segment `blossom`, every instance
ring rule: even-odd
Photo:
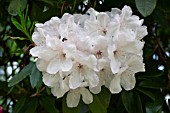
[[[93,97],[91,93],[90,94],[89,90],[83,87],[78,88],[73,90],[70,90],[67,95],[67,98],[66,99],[68,107],[76,107],[79,103],[80,97],[82,94],[82,99],[85,104],[89,104],[92,103],[93,99]]]
[[[55,97],[60,98],[67,94],[66,100],[68,107],[76,107],[79,103],[81,95],[82,99],[85,104],[89,104],[93,102],[93,94],[97,94],[101,92],[102,85],[107,88],[114,94],[121,92],[122,88],[126,90],[132,90],[135,86],[136,82],[135,75],[136,73],[145,71],[144,67],[143,58],[143,50],[144,44],[143,37],[147,35],[147,27],[143,25],[143,19],[140,19],[137,15],[132,15],[132,9],[128,6],[124,6],[121,10],[117,8],[112,8],[110,12],[97,12],[92,8],[88,9],[87,14],[73,14],[65,13],[61,18],[53,17],[45,23],[37,23],[34,33],[32,35],[32,39],[36,46],[31,49],[30,52],[31,55],[37,58],[36,64],[37,68],[41,71],[43,75],[42,79],[44,84],[50,88],[52,93]]]
[[[134,88],[135,86],[136,81],[135,77],[135,73],[139,72],[143,72],[145,71],[144,67],[144,63],[142,62],[143,60],[141,56],[140,56],[135,55],[131,56],[120,70],[119,73],[116,74],[110,84],[109,88],[112,93],[118,93],[122,90],[121,86],[126,90],[130,90]]]

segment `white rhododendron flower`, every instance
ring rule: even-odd
[[[107,87],[113,94],[121,92],[122,88],[126,90],[130,90],[134,88],[136,82],[135,75],[136,73],[145,71],[144,67],[143,58],[143,50],[144,43],[142,40],[143,37],[147,35],[147,27],[142,25],[143,23],[143,19],[139,19],[139,17],[135,15],[132,15],[132,11],[130,7],[124,6],[121,10],[116,8],[112,8],[111,12],[97,12],[92,8],[88,9],[87,14],[73,14],[73,15],[66,13],[63,15],[61,19],[57,17],[53,17],[48,21],[43,24],[41,23],[37,23],[34,33],[32,35],[32,39],[36,46],[31,49],[30,52],[31,55],[37,58],[36,64],[38,69],[43,73],[42,79],[45,85],[52,89],[51,90],[52,94],[58,98],[62,97],[66,94],[66,99],[68,107],[75,107],[79,104],[80,96],[85,104],[89,104],[93,102],[93,98],[92,94],[97,94],[101,92],[103,86]]]

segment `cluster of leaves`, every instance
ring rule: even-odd
[[[86,1],[82,0],[0,0],[0,76],[0,104],[5,112],[22,113],[94,113],[160,113],[163,111],[166,113],[170,112],[169,102],[164,99],[166,95],[170,93],[170,84],[169,80],[170,70],[170,24],[170,6],[170,0],[96,0],[90,0]],[[31,36],[36,22],[45,22],[53,16],[61,17],[64,12],[73,13],[85,13],[89,7],[93,7],[98,11],[110,11],[111,8],[116,7],[121,8],[125,5],[128,5],[132,7],[134,14],[146,19],[144,24],[148,27],[148,34],[144,39],[145,43],[144,52],[144,61],[146,65],[146,72],[136,74],[137,83],[134,89],[130,91],[123,91],[118,94],[111,94],[104,86],[101,93],[97,95],[94,95],[94,101],[89,105],[85,105],[81,100],[78,107],[74,108],[68,108],[66,104],[66,97],[58,99],[52,96],[48,88],[42,82],[42,74],[37,69],[33,59],[29,54],[29,50],[34,44],[32,43]]]

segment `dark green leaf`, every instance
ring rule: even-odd
[[[159,22],[164,28],[168,28],[170,25],[169,21],[165,18],[164,13],[160,10],[156,9],[153,13],[153,17],[156,18],[154,19],[158,21],[156,22]]]
[[[148,89],[138,88],[134,88],[137,90],[141,92],[149,97],[154,101],[155,101],[155,97],[152,92],[151,93]]]
[[[54,98],[45,96],[42,96],[40,99],[40,101],[43,106],[46,110],[47,111],[50,113],[58,113],[60,112],[56,109],[55,105],[55,101],[56,101]]]
[[[67,105],[66,100],[66,96],[64,96],[62,100],[62,109],[63,113],[79,113],[80,109],[80,103],[77,107],[73,108],[69,108]]]
[[[138,86],[147,88],[151,88],[156,89],[165,88],[166,86],[167,85],[165,80],[159,79],[156,78],[156,79],[145,80],[145,81],[140,82]]]
[[[107,113],[107,109],[109,105],[110,101],[110,98],[111,94],[107,88],[103,87],[101,88],[103,88],[101,92],[98,94],[93,96],[93,101],[90,105],[89,103],[89,107],[92,112],[93,113]]]
[[[138,10],[144,17],[148,16],[152,13],[156,6],[157,0],[135,0],[136,6]]]
[[[38,105],[38,98],[34,98],[30,100],[27,105],[27,110],[26,108],[24,113],[35,113],[36,109]]]
[[[21,97],[17,102],[15,106],[14,105],[13,113],[19,113],[19,112],[23,106],[26,100],[26,98],[25,97]]]
[[[125,107],[128,113],[143,113],[143,111],[140,97],[138,93],[134,91],[122,91],[121,96],[123,104]]]
[[[18,9],[20,6],[22,11],[26,8],[27,0],[12,0],[9,5],[8,9],[8,13],[11,15],[16,16],[18,13]]]
[[[32,71],[32,67],[36,64],[32,62],[29,63],[29,64],[22,69],[19,73],[12,77],[13,78],[9,81],[8,86],[10,87],[18,83],[28,76],[31,72]]]
[[[36,86],[40,80],[41,76],[41,73],[37,68],[35,64],[32,69],[32,71],[29,77],[30,77],[30,83],[32,87],[33,88],[37,87]]]
[[[162,106],[161,105],[154,103],[147,103],[146,106],[146,113],[162,113],[160,112],[162,108]]]
[[[27,23],[27,28],[28,30],[31,26],[31,21],[29,17],[28,16]]]
[[[18,30],[22,30],[23,28],[21,24],[17,21],[18,20],[12,17],[11,20],[12,22]]]

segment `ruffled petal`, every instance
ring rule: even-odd
[[[100,83],[95,87],[89,88],[89,89],[93,94],[97,94],[101,92],[101,84]]]
[[[93,99],[93,97],[91,93],[90,93],[88,89],[82,87],[80,90],[81,96],[82,94],[82,99],[85,104],[89,104],[92,103]]]
[[[53,50],[49,49],[44,46],[36,46],[30,50],[30,54],[35,57],[37,57],[48,61],[55,56],[55,52]]]
[[[49,62],[41,59],[37,59],[36,64],[37,68],[41,71],[46,71],[47,67]]]
[[[135,86],[136,81],[135,76],[135,75],[130,73],[127,71],[126,71],[122,73],[121,77],[121,81],[120,82],[122,87],[126,90],[130,90],[134,88]]]
[[[45,85],[47,85],[47,86],[51,87],[55,86],[60,79],[60,76],[56,75],[52,75],[48,73],[45,73],[44,71],[42,79]]]
[[[69,91],[66,98],[68,108],[69,107],[77,107],[79,103],[80,99],[80,94],[81,93],[77,92],[77,90],[73,90]]]
[[[72,67],[73,66],[73,62],[72,62],[71,58],[65,58],[62,60],[60,60],[60,64],[62,72],[63,71],[69,71]]]
[[[115,76],[111,82],[109,88],[110,91],[112,91],[110,92],[114,94],[117,93],[121,92],[122,89],[120,83],[120,76]]]
[[[51,88],[51,91],[54,96],[57,96],[57,98],[63,97],[64,94],[68,91],[69,91],[69,88],[67,83],[68,81],[67,77],[66,79],[62,80],[62,79],[59,80],[55,86]]]
[[[99,81],[99,79],[96,73],[92,70],[86,68],[85,70],[84,68],[84,76],[86,81],[88,81],[89,85],[89,87],[94,87],[98,85]]]
[[[120,69],[121,63],[117,58],[116,59],[114,55],[111,59],[110,65],[112,73],[114,74],[118,73]]]
[[[108,15],[106,13],[102,12],[98,14],[97,17],[97,21],[99,22],[99,26],[100,25],[105,28],[106,28],[106,27],[110,20],[108,19],[110,19]]]
[[[128,66],[128,70],[134,73],[140,72],[144,72],[145,71],[145,67],[143,62],[143,58],[139,56],[134,55],[134,56],[131,57],[127,62]]]
[[[82,76],[80,72],[79,74],[79,72],[75,70],[76,71],[73,71],[69,77],[69,86],[71,89],[75,89],[81,86],[81,85],[83,81],[83,76]]]
[[[59,59],[53,58],[55,59],[52,59],[49,63],[47,67],[47,72],[51,74],[55,74],[61,69]]]

